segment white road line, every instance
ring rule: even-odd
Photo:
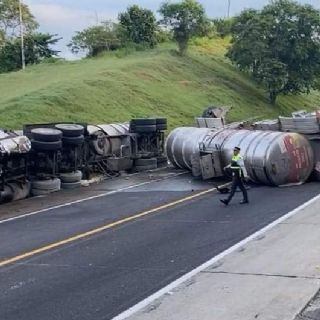
[[[191,278],[213,265],[226,256],[236,251],[253,240],[262,235],[276,226],[288,219],[315,202],[320,199],[320,194],[316,196],[285,215],[276,220],[265,227],[226,250],[209,260],[203,264],[184,275],[145,299],[122,313],[112,319],[113,320],[124,320],[138,312],[164,295],[167,294]]]
[[[181,172],[179,173],[170,175],[166,177],[152,180],[153,181],[149,181],[118,189],[104,193],[74,201],[65,203],[51,207],[32,212],[14,217],[2,220],[0,220],[0,224],[2,224],[16,220],[17,220],[32,216],[42,213],[66,207],[95,199],[100,198],[107,196],[124,191],[139,187],[153,183],[162,181],[182,175],[183,175],[189,172]]]

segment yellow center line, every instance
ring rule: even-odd
[[[0,261],[0,267],[6,266],[8,265],[33,256],[37,254],[43,253],[48,251],[76,241],[91,236],[95,235],[104,231],[123,224],[140,218],[154,213],[177,205],[200,197],[207,194],[217,190],[216,188],[212,188],[195,194],[167,204],[151,209],[117,221],[83,233],[74,236],[33,250],[11,258]]]

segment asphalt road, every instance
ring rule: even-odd
[[[219,202],[220,195],[213,192],[199,196],[196,194],[211,187],[208,183],[197,183],[195,187],[190,185],[190,177],[186,175],[159,182],[155,182],[111,195],[52,210],[20,219],[6,222],[0,224],[0,319],[5,320],[95,320],[110,319],[204,262],[290,211],[319,193],[319,184],[313,183],[298,187],[282,188],[257,187],[250,190],[251,205],[239,206],[240,193],[230,207],[223,207]],[[85,235],[88,230],[93,230],[93,234]],[[186,198],[177,204],[176,200]]]

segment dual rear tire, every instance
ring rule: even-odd
[[[62,133],[60,130],[49,128],[38,128],[31,130],[31,135],[32,137],[31,142],[32,148],[36,151],[41,151],[39,152],[48,151],[56,151],[61,149],[62,147]]]
[[[147,118],[145,119],[135,119],[131,120],[130,125],[130,132],[135,133],[152,133],[154,132],[167,130],[167,119],[163,118]]]
[[[65,173],[61,173],[60,175],[61,183],[61,188],[70,190],[71,189],[76,189],[81,187],[82,173],[80,170],[77,170],[77,171]]]

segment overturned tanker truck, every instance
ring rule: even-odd
[[[246,168],[252,181],[259,183],[276,186],[305,183],[311,176],[320,181],[320,130],[318,114],[296,113],[291,117],[255,123],[245,130],[241,124],[232,124],[226,125],[224,119],[214,118],[197,118],[198,127],[184,127],[173,130],[168,136],[166,142],[164,132],[167,128],[167,120],[162,118],[132,119],[130,123],[93,125],[78,123],[58,123],[25,125],[22,131],[8,131],[0,130],[0,203],[22,199],[32,196],[44,195],[63,189],[74,189],[81,186],[83,180],[88,180],[94,175],[113,177],[124,171],[137,171],[152,170],[169,161],[177,168],[189,169],[194,176],[206,179],[221,177],[226,175],[223,169],[230,161],[233,149],[236,145],[241,148]]]
[[[175,167],[189,169],[194,176],[206,179],[221,177],[226,174],[223,169],[231,160],[233,147],[237,146],[241,148],[241,152],[250,179],[254,182],[268,185],[279,186],[304,183],[312,177],[316,180],[320,180],[319,170],[320,158],[320,134],[319,118],[315,113],[311,114],[304,113],[304,118],[300,113],[296,113],[290,118],[280,117],[276,120],[253,123],[249,129],[242,129],[242,125],[224,125],[224,121],[204,121],[207,119],[197,119],[197,123],[220,123],[219,126],[210,128],[206,126],[199,128],[190,127],[178,128],[169,133],[166,143],[166,150],[168,158]],[[297,125],[287,128],[289,119]],[[260,130],[255,129],[259,126]]]
[[[58,123],[25,125],[21,131],[8,131],[0,130],[0,203],[16,200],[20,200],[30,196],[45,195],[63,189],[74,189],[80,187],[83,180],[88,180],[94,175],[113,177],[124,171],[141,171],[155,169],[162,163],[166,163],[167,159],[164,154],[164,132],[167,128],[167,120],[163,118],[150,118],[146,119],[132,119],[130,123],[114,124],[91,125],[80,123]]]

